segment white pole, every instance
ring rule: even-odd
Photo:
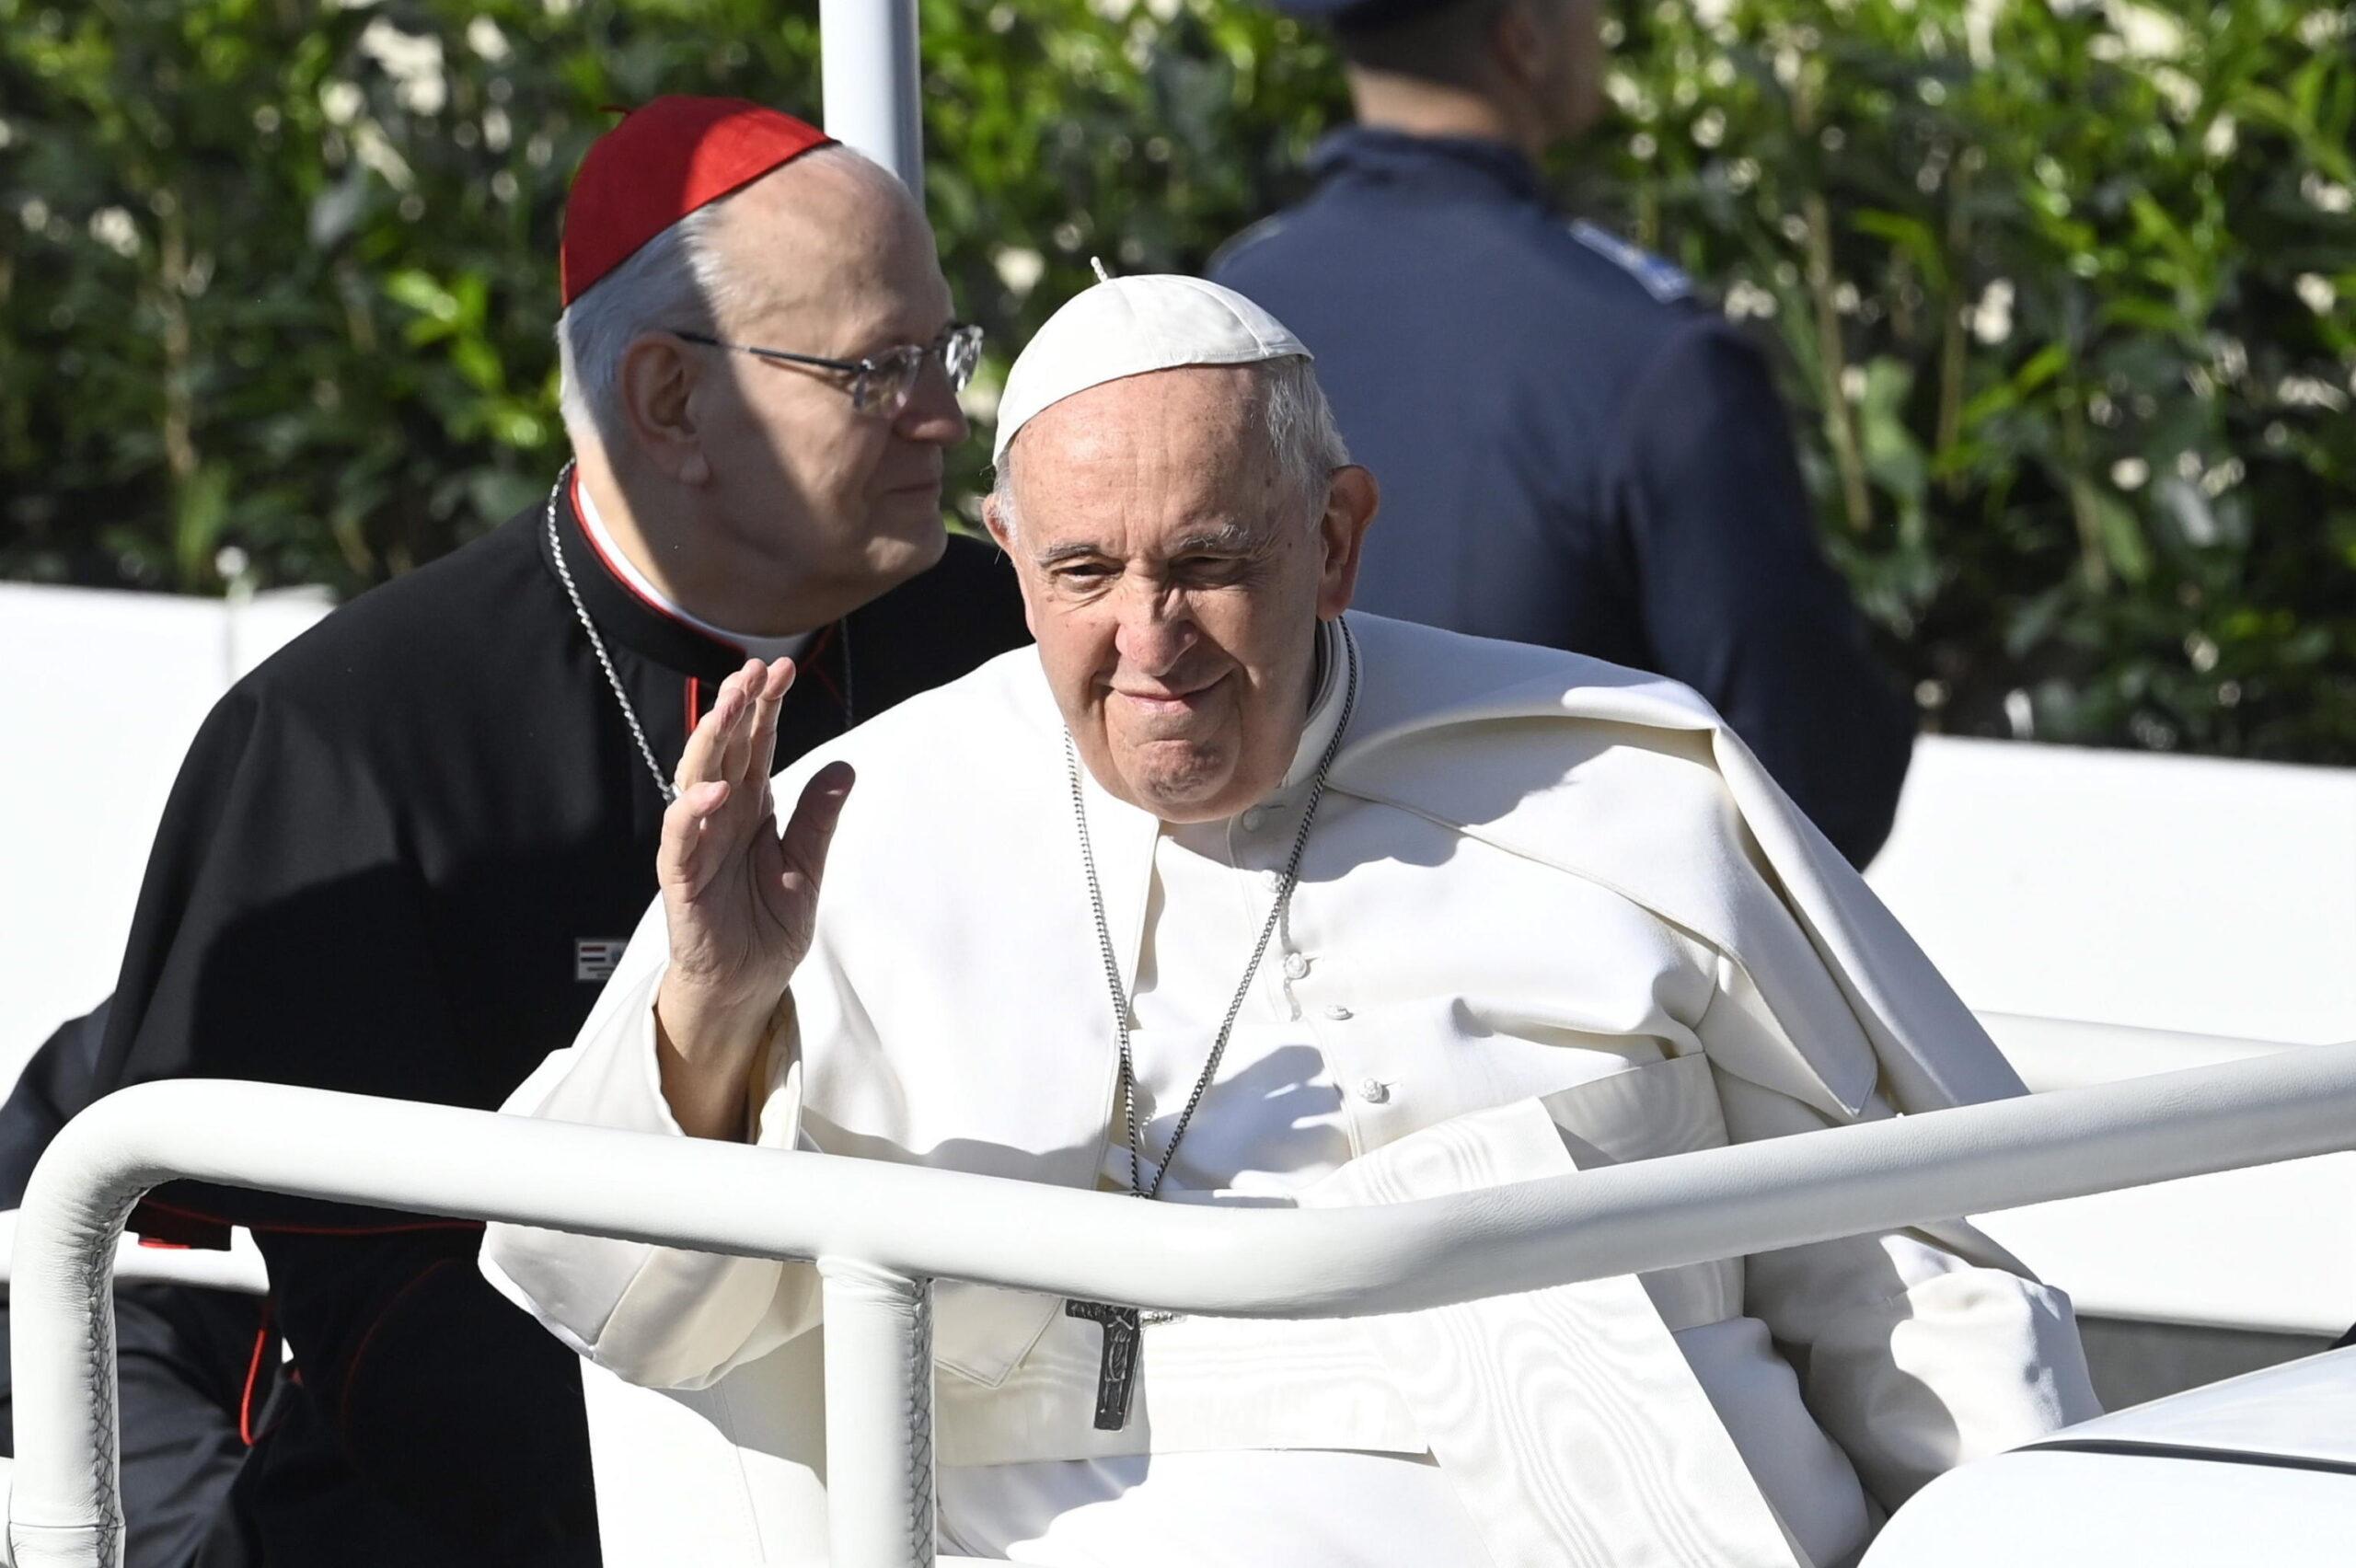
[[[827,1516],[831,1563],[837,1568],[932,1568],[936,1559],[932,1425],[933,1373],[930,1283],[848,1260],[821,1258],[817,1265],[822,1280],[826,1346]]]
[[[893,171],[922,202],[924,190],[921,121],[919,108],[918,0],[822,0],[820,30],[825,128],[837,139]]]

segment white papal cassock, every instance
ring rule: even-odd
[[[1437,1149],[1455,1181],[1519,1179],[2021,1092],[2019,1081],[1911,940],[1697,697],[1671,683],[1577,656],[1351,615],[1361,687],[1290,905],[1164,1189],[1166,1201],[1326,1205],[1421,1194]],[[1049,1298],[945,1284],[937,1296],[942,1529],[960,1550],[1054,1563],[1692,1562],[1841,1563],[1855,1557],[1878,1514],[1958,1461],[2095,1412],[2067,1301],[1965,1225],[1882,1234],[1372,1324],[1183,1320],[1149,1327],[1136,1415],[1118,1434],[1091,1427],[1099,1335]],[[780,777],[780,801],[833,756],[860,774],[830,854],[817,939],[755,1096],[757,1141],[1070,1185],[1127,1189],[1109,997],[1075,836],[1060,719],[1029,649],[877,719]],[[1312,721],[1282,790],[1227,822],[1168,827],[1083,779],[1087,813],[1116,954],[1132,990],[1147,1151],[1164,1147],[1279,882],[1317,758],[1341,715],[1343,638],[1326,626]],[[484,1252],[491,1280],[578,1350],[635,1382],[700,1387],[814,1324],[815,1270],[493,1225]],[[549,1059],[508,1110],[679,1136],[660,1094],[651,1011],[666,947],[658,903],[573,1048]],[[1565,1364],[1497,1363],[1496,1410],[1456,1397],[1503,1343]],[[1627,1413],[1613,1458],[1581,1448]]]

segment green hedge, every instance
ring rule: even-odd
[[[1701,0],[1613,12],[1612,117],[1556,171],[1577,205],[1683,263],[1780,350],[1827,542],[1917,689],[1932,728],[2356,764],[2356,10],[2302,0],[2178,6],[1942,0]],[[553,397],[554,243],[565,178],[613,104],[672,89],[817,106],[815,7],[733,0],[398,0],[347,8],[309,0],[0,1],[0,575],[208,592],[312,581],[352,592],[448,548],[537,493],[561,453]],[[981,405],[1012,346],[1084,281],[1091,252],[1126,270],[1196,268],[1219,239],[1299,190],[1298,159],[1344,104],[1322,40],[1239,0],[925,0],[928,194],[962,306],[992,329]],[[987,443],[975,441],[953,483],[969,518]]]

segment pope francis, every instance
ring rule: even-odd
[[[2021,1085],[1917,948],[1703,703],[1677,685],[1581,657],[1347,614],[1377,483],[1346,457],[1301,344],[1243,296],[1184,277],[1107,281],[1058,311],[1013,366],[1001,406],[989,528],[1017,566],[1036,644],[881,717],[768,781],[771,733],[791,665],[750,663],[730,681],[683,756],[659,859],[662,892],[576,1046],[549,1060],[508,1108],[551,1118],[945,1167],[1184,1203],[1273,1205],[1386,1202],[2019,1093]],[[1965,1225],[1890,1233],[1362,1322],[1192,1320],[944,1284],[937,1303],[939,1500],[944,1545],[974,1556],[1074,1566],[1851,1563],[1884,1513],[1940,1470],[2095,1412],[2069,1305]],[[635,1382],[701,1387],[816,1326],[814,1269],[493,1225],[484,1252],[491,1279],[576,1349]],[[797,802],[780,836],[772,795]]]

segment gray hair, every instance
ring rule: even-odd
[[[1284,491],[1313,517],[1320,514],[1333,472],[1352,461],[1312,363],[1307,356],[1295,354],[1253,364],[1263,427]],[[1011,532],[1017,527],[1011,473],[1020,435],[996,468],[990,499]]]
[[[633,340],[647,330],[712,330],[745,291],[719,259],[710,234],[726,202],[724,198],[698,209],[667,227],[581,295],[560,316],[555,331],[560,354],[561,419],[576,446],[602,437],[601,445],[618,446],[627,427],[622,418],[620,381],[624,355]]]

